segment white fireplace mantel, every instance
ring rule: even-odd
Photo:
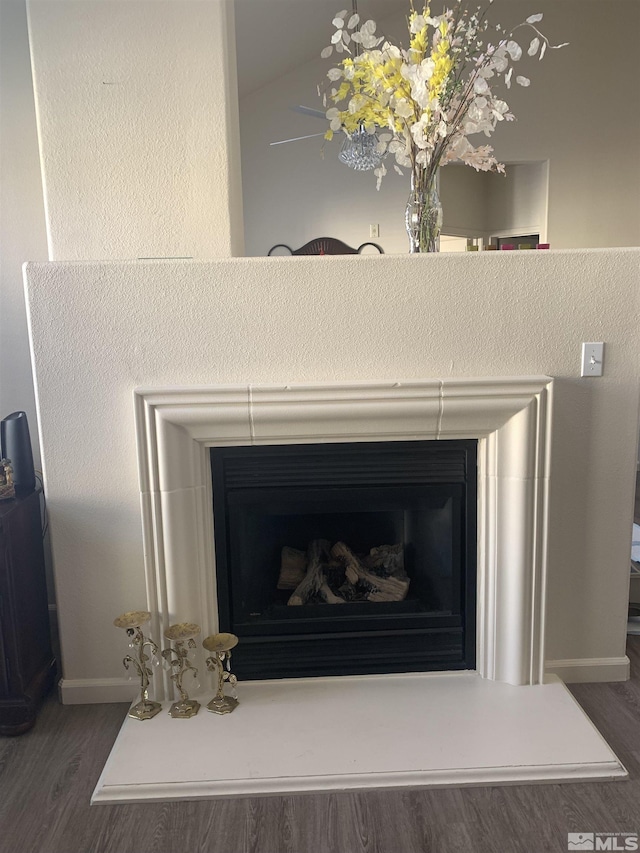
[[[148,606],[154,616],[154,635],[159,636],[173,621],[192,620],[201,624],[204,634],[218,631],[213,538],[212,491],[208,448],[212,446],[361,441],[478,438],[478,542],[477,671],[483,678],[515,684],[541,684],[544,676],[544,620],[547,498],[548,492],[552,378],[544,376],[527,377],[431,380],[415,382],[294,385],[282,386],[255,385],[194,388],[143,389],[136,391],[136,419]]]

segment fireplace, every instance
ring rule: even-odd
[[[552,379],[544,376],[420,382],[153,389],[136,392],[136,416],[149,609],[154,612],[154,633],[180,618],[197,620],[207,634],[218,629],[224,610],[224,583],[216,585],[221,521],[211,511],[222,495],[210,448],[231,459],[272,458],[309,448],[309,454],[373,454],[380,441],[398,448],[400,456],[413,445],[450,447],[449,441],[477,444],[477,592],[475,632],[475,671],[417,672],[241,680],[239,709],[219,726],[204,712],[184,725],[161,713],[149,726],[127,718],[91,800],[104,803],[399,786],[481,784],[625,777],[626,772],[558,679],[544,684],[544,613]],[[320,529],[323,536],[352,536],[355,551],[368,549],[357,526]],[[284,515],[322,516],[321,508],[279,504]],[[454,497],[432,497],[426,503],[455,505]],[[251,645],[246,635],[234,651],[234,663],[241,647]],[[290,658],[296,659],[301,640],[294,639]],[[310,465],[311,471],[328,472],[330,465]],[[297,524],[284,537],[295,544]],[[171,697],[172,684],[166,679],[164,697]],[[417,511],[409,500],[401,513]]]
[[[544,680],[544,611],[552,380],[548,377],[490,377],[402,382],[267,386],[225,386],[194,388],[139,389],[135,395],[148,608],[154,614],[153,633],[158,636],[174,621],[190,620],[202,625],[203,634],[216,632],[220,626],[212,505],[217,498],[212,484],[210,450],[216,448],[422,442],[477,441],[477,566],[475,628],[475,669],[482,678],[516,684],[539,684]],[[173,686],[168,678],[158,696],[172,695]]]
[[[241,641],[234,655],[234,668],[241,679],[294,677],[466,669],[475,669],[476,535],[476,440],[301,444],[211,448],[218,608],[221,629],[237,634]]]

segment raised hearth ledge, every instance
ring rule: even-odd
[[[316,678],[242,683],[239,687],[240,705],[232,715],[221,717],[205,711],[214,690],[200,697],[202,709],[192,720],[173,720],[167,713],[168,704],[154,720],[142,723],[127,716],[94,792],[91,803],[105,804],[366,789],[512,784],[623,779],[628,773],[558,678],[547,684],[518,687],[480,678],[475,672]],[[336,708],[345,709],[345,717],[365,724],[335,726]]]
[[[192,620],[201,624],[204,636],[218,630],[213,539],[212,491],[208,450],[209,446],[463,438],[478,438],[478,551],[477,672],[484,678],[517,685],[541,684],[544,679],[544,615],[552,378],[546,376],[528,376],[376,383],[221,386],[217,387],[141,389],[134,393],[148,606],[153,615],[152,635],[159,637],[172,621]],[[167,675],[163,689],[156,684],[157,699],[172,694]]]

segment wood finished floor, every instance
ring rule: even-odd
[[[89,799],[126,712],[124,705],[60,706],[52,696],[43,706],[35,729],[19,738],[0,738],[0,853],[538,853],[567,851],[567,832],[640,832],[640,636],[629,638],[628,653],[632,662],[632,680],[625,683],[574,685],[571,690],[630,772],[630,780],[622,782],[308,795],[125,806],[89,806]]]

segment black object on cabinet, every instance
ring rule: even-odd
[[[37,708],[41,700],[51,688],[55,674],[55,662],[52,652],[50,635],[40,508],[40,489],[26,496],[0,502],[0,735],[16,735],[25,732],[35,724]]]
[[[32,492],[35,488],[35,477],[30,437],[27,417],[25,411],[18,411],[9,415],[0,422],[0,445],[2,457],[8,459],[11,463],[16,494],[20,496]]]

